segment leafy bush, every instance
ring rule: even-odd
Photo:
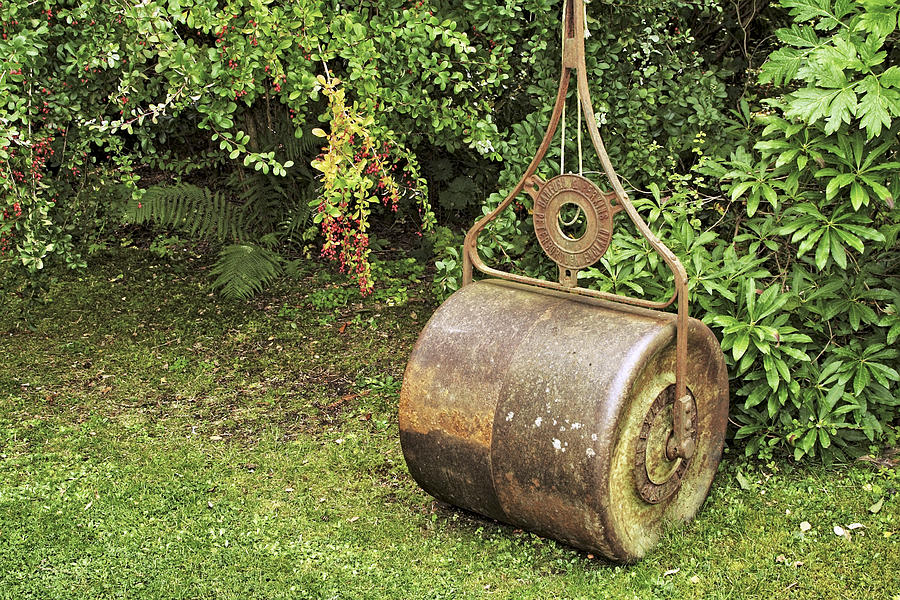
[[[772,95],[757,120],[764,126],[751,152],[734,153],[725,176],[732,201],[745,202],[748,233],[736,241],[766,239],[775,245],[765,245],[782,297],[787,297],[783,314],[808,340],[807,347],[780,360],[770,352],[761,367],[738,368],[736,375],[746,374],[738,395],[744,398],[742,426],[737,436],[751,438],[748,452],[762,449],[764,435],[789,441],[797,458],[820,451],[828,458],[881,435],[884,428],[896,422],[900,400],[897,339],[900,334],[897,234],[900,227],[893,201],[900,189],[897,131],[900,127],[900,70],[895,66],[898,11],[896,3],[871,0],[854,3],[826,0],[783,0],[795,23],[775,33],[786,46],[773,52],[760,71],[759,83],[783,86],[784,95]],[[754,381],[748,372],[766,373],[765,381]],[[760,404],[767,405],[763,413],[753,412]],[[724,329],[726,343],[734,333]]]
[[[73,219],[73,209],[100,190],[122,183],[133,201],[141,201],[146,167],[159,168],[179,178],[191,175],[200,179],[232,171],[238,180],[227,200],[242,203],[233,190],[247,189],[248,174],[287,176],[289,171],[307,171],[315,154],[303,156],[302,163],[288,158],[288,143],[265,149],[266,132],[277,127],[301,138],[319,118],[332,128],[337,114],[330,114],[318,75],[338,75],[356,99],[342,110],[366,122],[376,114],[390,116],[368,126],[380,152],[384,142],[396,148],[382,161],[391,168],[384,181],[404,181],[394,200],[419,205],[426,227],[430,215],[414,155],[406,148],[407,138],[390,130],[400,113],[404,131],[430,131],[434,139],[459,146],[464,122],[477,130],[466,135],[473,144],[483,140],[486,123],[484,100],[494,88],[477,86],[469,81],[498,61],[487,57],[469,58],[475,51],[449,22],[442,24],[420,6],[405,10],[401,3],[363,3],[355,10],[335,11],[328,2],[281,3],[270,0],[244,0],[223,5],[212,0],[129,3],[41,1],[26,4],[5,2],[0,7],[2,73],[0,91],[9,100],[0,119],[0,161],[3,219],[0,229],[5,258],[36,276],[50,256],[58,255],[72,266],[83,266],[82,251],[96,233],[94,223]],[[457,93],[465,92],[471,100],[452,109],[446,94],[408,93],[411,86],[434,79],[443,90],[451,77]],[[458,56],[452,75],[447,61],[434,61],[435,50],[450,51]],[[416,75],[385,67],[386,82],[378,68],[402,63],[416,68]],[[341,242],[352,252],[363,247],[356,237]],[[350,219],[365,219],[340,204]],[[281,112],[289,115],[287,125],[277,122]],[[397,111],[381,110],[389,100]],[[304,208],[312,198],[302,198]]]
[[[440,2],[363,1],[350,8],[319,1],[288,3],[275,0],[154,0],[126,5],[96,1],[43,0],[0,5],[2,75],[0,92],[10,99],[0,119],[0,203],[6,211],[0,229],[4,257],[36,277],[53,256],[76,268],[85,264],[82,255],[117,221],[126,199],[137,202],[163,171],[167,184],[185,182],[221,192],[229,204],[261,203],[261,175],[311,181],[318,175],[308,169],[317,151],[294,153],[286,139],[295,134],[301,139],[319,123],[325,145],[316,164],[324,178],[320,194],[309,196],[298,190],[285,200],[295,229],[303,227],[297,206],[310,204],[325,236],[325,252],[358,278],[363,291],[372,286],[368,261],[368,212],[381,210],[426,229],[433,223],[428,186],[419,166],[419,154],[429,156],[429,168],[442,160],[468,167],[468,178],[448,177],[436,197],[443,209],[458,212],[476,207],[481,198],[464,195],[496,188],[496,169],[489,164],[502,158],[513,166],[531,153],[524,141],[544,118],[557,67],[558,6],[548,0]],[[592,17],[591,55],[606,57],[592,66],[600,76],[602,114],[629,127],[618,158],[645,175],[656,171],[660,160],[674,163],[696,131],[719,117],[718,106],[725,90],[720,75],[703,66],[685,23],[716,13],[714,2],[664,0],[656,6],[603,8]],[[117,188],[117,200],[98,212],[98,191]],[[664,110],[648,110],[651,102]]]

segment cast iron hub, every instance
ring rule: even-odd
[[[671,452],[667,452],[673,434],[673,410],[675,403],[675,385],[670,385],[657,396],[645,415],[635,449],[634,466],[635,485],[640,497],[650,504],[657,504],[669,498],[679,489],[683,475],[689,466],[691,460],[677,457],[670,461]],[[697,412],[695,403],[691,401],[689,410],[690,418],[690,425],[688,429],[695,445],[697,441]]]

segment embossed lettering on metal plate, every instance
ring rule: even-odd
[[[591,181],[576,174],[564,174],[551,179],[544,184],[534,203],[533,220],[536,235],[541,246],[550,258],[555,262],[569,269],[580,269],[591,265],[601,258],[608,248],[612,237],[612,209],[609,198]],[[567,205],[575,205],[584,217],[584,233],[576,238],[571,237],[564,232],[560,223],[561,210]]]

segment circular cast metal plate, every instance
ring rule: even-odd
[[[635,449],[634,466],[635,485],[641,498],[651,504],[658,504],[673,495],[681,485],[682,477],[687,469],[690,461],[679,458],[673,461],[668,460],[666,453],[667,442],[673,429],[673,410],[675,399],[674,385],[670,385],[657,396],[644,418]],[[691,418],[694,441],[697,442],[696,428],[697,418],[696,405],[691,402]]]
[[[542,248],[553,261],[564,267],[572,269],[580,269],[591,265],[601,258],[609,246],[612,236],[612,211],[609,199],[593,182],[579,175],[567,174],[552,178],[542,186],[534,203],[533,218],[535,233]],[[560,225],[560,211],[566,204],[573,204],[580,208],[585,218],[585,232],[575,240],[565,234]]]

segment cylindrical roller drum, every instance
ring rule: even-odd
[[[696,449],[690,459],[670,458],[666,448],[672,434],[676,351],[675,315],[498,280],[484,280],[463,287],[438,308],[421,333],[405,373],[399,411],[402,450],[412,476],[427,491],[439,499],[618,561],[636,560],[655,544],[668,522],[689,520],[703,503],[720,460],[727,420],[728,380],[722,353],[712,332],[698,320],[689,319],[686,387],[693,400],[690,417]]]

